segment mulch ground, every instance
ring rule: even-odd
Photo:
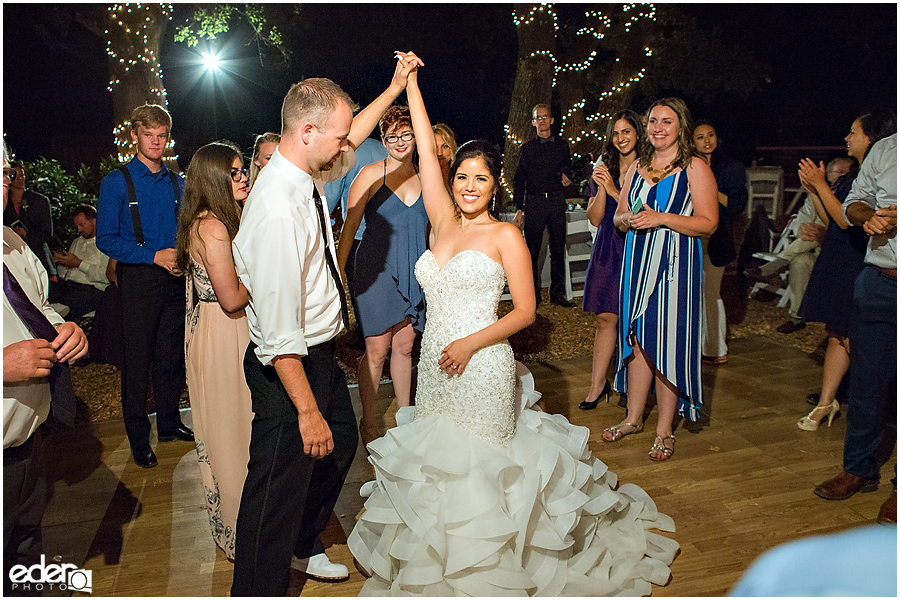
[[[775,329],[788,319],[788,309],[777,307],[778,296],[761,291],[753,300],[747,297],[747,285],[742,276],[726,274],[723,280],[722,291],[729,327],[728,339],[738,339],[753,335],[760,335],[802,350],[820,363],[824,355],[825,330],[821,323],[808,323],[806,328],[789,335],[778,333]],[[577,308],[563,308],[550,304],[546,289],[534,324],[511,337],[510,341],[517,359],[525,363],[554,361],[591,355],[595,323],[595,316],[582,311],[576,298]],[[120,372],[110,372],[108,365],[88,362],[72,368],[73,383],[76,394],[81,400],[78,407],[78,420],[102,421],[121,418],[120,389]],[[349,345],[348,335],[338,337],[338,360],[346,372],[349,383],[356,383],[356,370],[362,351]],[[501,316],[512,309],[511,303],[503,302],[500,306]],[[182,407],[188,407],[186,389],[182,399]],[[152,396],[148,404],[153,409]]]

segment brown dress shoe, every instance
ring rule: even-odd
[[[876,491],[878,486],[878,480],[868,480],[844,471],[839,475],[817,486],[814,491],[816,495],[827,500],[843,500],[849,498],[857,492],[867,493]]]
[[[878,523],[888,525],[897,525],[897,491],[895,488],[891,494],[881,507],[879,513],[877,520]]]

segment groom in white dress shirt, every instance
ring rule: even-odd
[[[243,360],[254,413],[248,470],[237,523],[233,596],[283,596],[288,587],[292,550],[306,574],[329,579],[348,577],[346,566],[330,564],[318,537],[329,518],[358,445],[356,422],[345,377],[335,358],[335,338],[342,329],[343,287],[332,263],[336,259],[333,236],[323,197],[317,209],[315,180],[320,183],[340,177],[353,166],[353,148],[366,138],[384,111],[404,88],[413,63],[400,58],[389,88],[353,119],[353,101],[329,79],[307,79],[291,87],[282,107],[282,141],[265,169],[261,172],[246,203],[233,249],[238,274],[251,296],[247,311],[251,342]]]
[[[248,469],[237,524],[234,575],[232,596],[283,596],[287,591],[292,551],[298,535],[310,480],[317,459],[326,459],[337,446],[352,457],[357,446],[355,419],[344,375],[334,358],[334,339],[341,330],[341,284],[332,278],[325,255],[332,243],[330,225],[323,234],[314,199],[313,173],[328,167],[348,149],[353,105],[348,96],[330,80],[316,79],[293,85],[285,100],[282,112],[283,127],[282,140],[266,169],[262,171],[246,204],[239,232],[232,245],[239,277],[252,296],[247,311],[251,341],[244,359],[245,374],[251,392],[254,415]],[[326,417],[330,412],[331,422],[349,420],[351,436],[334,439]]]

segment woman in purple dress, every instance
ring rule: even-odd
[[[588,203],[587,216],[592,225],[598,227],[586,276],[582,310],[596,314],[597,324],[594,341],[591,386],[586,398],[578,407],[584,410],[593,410],[601,399],[608,402],[611,389],[606,373],[616,345],[618,317],[618,292],[625,235],[614,226],[613,220],[625,174],[640,154],[644,133],[640,117],[632,110],[622,110],[610,119],[606,134],[606,143],[600,159],[596,164],[587,188]]]

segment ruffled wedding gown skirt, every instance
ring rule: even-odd
[[[466,321],[480,311],[471,304],[486,296],[494,315],[504,280],[498,264],[479,252],[439,269],[430,252],[424,254],[416,270],[429,302],[415,410],[415,420],[390,430],[367,447],[377,475],[364,510],[348,541],[352,553],[370,576],[361,595],[487,596],[528,595],[648,595],[652,584],[664,585],[679,544],[650,530],[675,531],[672,519],[658,512],[654,501],[635,484],[617,485],[617,477],[587,449],[588,428],[571,425],[564,417],[522,407],[530,395],[516,390],[515,364],[508,344],[494,345],[475,354],[463,375],[450,378],[436,369],[436,357],[448,341],[466,335],[433,314],[443,305],[433,290],[437,285],[452,307],[466,306]],[[489,290],[473,290],[482,279],[491,283]],[[468,327],[474,331],[485,326],[481,323]],[[449,335],[428,335],[453,329]]]

